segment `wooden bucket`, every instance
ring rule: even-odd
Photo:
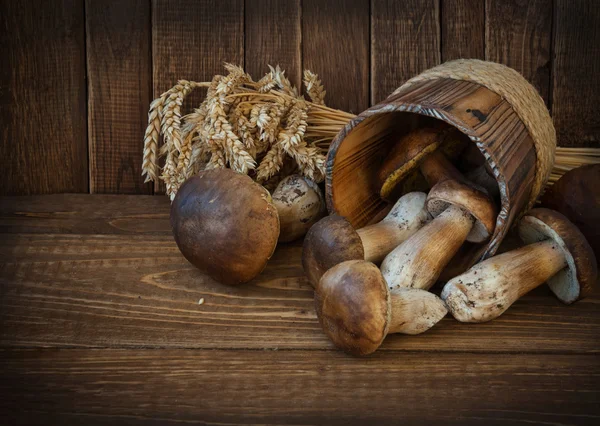
[[[556,142],[555,130],[545,104],[535,89],[516,71],[500,64],[476,60],[459,60],[446,63],[427,71],[408,81],[384,101],[366,110],[346,125],[333,141],[327,157],[326,192],[329,211],[344,216],[357,228],[381,219],[389,207],[389,203],[379,197],[380,182],[377,176],[380,166],[393,146],[404,135],[415,128],[432,125],[440,120],[458,129],[475,144],[497,181],[500,195],[500,210],[493,235],[488,242],[469,248],[470,256],[465,268],[494,254],[514,221],[533,205],[548,178],[553,165]]]

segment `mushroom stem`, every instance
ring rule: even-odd
[[[429,186],[432,187],[443,180],[452,179],[460,181],[464,181],[464,178],[460,172],[451,162],[444,153],[439,150],[436,150],[423,159],[420,165],[420,171],[424,176]]]
[[[389,327],[388,333],[397,333],[413,335],[422,333],[430,329],[446,315],[448,311],[445,305],[440,298],[431,293],[416,289],[405,288],[390,292],[391,312],[391,321]]]
[[[484,322],[495,318],[501,314],[522,296],[545,282],[567,266],[567,260],[564,253],[555,241],[548,240],[535,243],[495,256],[476,265],[467,272],[452,279],[445,285],[442,295],[453,315],[458,320],[464,322]]]
[[[451,205],[448,208],[391,252],[384,260],[381,266],[382,273],[390,289],[405,287],[428,289],[434,284],[443,269],[466,239],[474,223],[473,217],[461,208]]]
[[[364,260],[374,263],[380,263],[390,251],[392,251],[400,242],[404,241],[415,232],[414,227],[401,227],[396,223],[383,221],[376,224],[370,225],[356,230],[362,242],[364,250]]]

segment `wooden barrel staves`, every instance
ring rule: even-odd
[[[553,165],[556,142],[555,130],[545,104],[535,89],[516,71],[500,64],[476,60],[456,60],[433,68],[408,81],[384,101],[364,111],[345,126],[332,142],[327,158],[326,191],[329,210],[345,217],[356,227],[361,227],[380,219],[391,205],[380,197],[378,171],[389,152],[402,136],[419,127],[437,125],[443,121],[457,129],[475,144],[498,184],[500,204],[495,230],[489,241],[471,250],[469,265],[493,255],[516,219],[533,205],[548,178]],[[412,188],[407,184],[404,193]]]

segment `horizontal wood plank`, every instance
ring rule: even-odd
[[[10,197],[0,197],[0,233],[99,234],[133,234],[142,233],[170,235],[169,213],[170,205],[167,196],[146,196],[96,195],[92,196],[80,194],[58,194],[53,195]]]
[[[381,352],[365,359],[354,358],[335,351],[111,350],[0,350],[0,361],[3,366],[3,379],[0,383],[0,411],[11,423],[108,425],[171,424],[233,425],[238,424],[318,424],[339,425],[386,424],[521,425],[582,425],[597,422],[599,415],[600,364],[598,356],[524,355],[501,356],[485,354],[467,358],[461,354],[400,354],[393,352]],[[385,380],[373,380],[384,375]]]
[[[3,324],[0,339],[1,346],[57,346],[211,348],[272,348],[333,349],[315,318],[311,288],[305,279],[301,265],[301,242],[280,245],[265,271],[254,282],[235,288],[222,285],[201,274],[181,256],[170,234],[168,215],[169,204],[166,197],[118,196],[64,196],[0,198],[0,282],[1,286],[0,319]],[[381,350],[488,352],[536,352],[595,353],[600,351],[600,315],[598,295],[568,307],[557,301],[546,288],[541,288],[519,301],[502,317],[488,324],[466,325],[447,318],[432,330],[420,336],[389,336]],[[100,233],[84,233],[87,224]]]

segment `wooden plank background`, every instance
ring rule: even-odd
[[[257,78],[267,70],[266,64],[280,64],[295,83],[299,82],[303,67],[322,75],[329,105],[356,113],[381,100],[406,79],[442,61],[463,57],[484,58],[513,66],[538,88],[554,117],[561,146],[597,146],[600,139],[600,116],[596,110],[600,100],[600,8],[595,0],[322,0],[122,0],[53,0],[44,2],[0,0],[0,100],[1,140],[0,195],[72,192],[148,194],[162,190],[144,183],[141,177],[142,141],[149,101],[183,78],[205,81],[222,70],[224,60],[242,65]],[[186,105],[198,104],[203,93],[194,93]]]

